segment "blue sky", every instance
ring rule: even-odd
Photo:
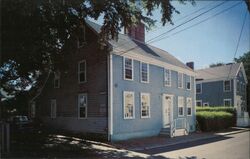
[[[238,39],[240,34],[247,8],[245,3],[241,3],[235,7],[223,13],[200,24],[168,38],[163,38],[165,39],[150,44],[167,51],[176,57],[183,62],[194,61],[196,69],[208,67],[210,63],[222,62],[227,63],[232,62],[236,48]],[[216,1],[196,1],[195,7],[188,3],[185,5],[181,4],[178,2],[173,3],[176,9],[180,11],[180,14],[173,14],[173,21],[175,25],[167,24],[164,28],[158,22],[157,27],[146,33],[146,41],[171,29],[185,21],[207,10],[212,7],[221,3],[222,2]],[[250,18],[248,11],[242,35],[236,57],[238,57],[246,52],[250,50]],[[230,1],[225,3],[219,7],[209,12],[175,30],[168,35],[187,27],[221,11],[239,2],[240,1]],[[208,6],[205,9],[189,17],[189,18],[178,21],[175,23],[175,21],[205,6]],[[161,16],[159,10],[154,13],[154,18],[159,21]]]
[[[228,1],[221,5],[217,8],[182,26],[166,35],[170,36],[161,40],[157,40],[153,43],[149,43],[168,52],[176,57],[184,63],[192,61],[195,63],[195,69],[198,69],[208,67],[210,64],[220,62],[226,63],[233,62],[233,60],[238,40],[245,16],[246,13],[246,19],[236,56],[237,58],[250,50],[250,16],[244,1],[240,3],[240,0],[235,0],[233,1]],[[167,24],[163,27],[160,21],[161,17],[160,9],[154,11],[153,19],[157,20],[156,26],[150,30],[146,32],[146,42],[151,39],[166,32],[184,22],[198,15],[223,2],[224,1],[206,1],[196,0],[196,5],[191,5],[191,3],[181,4],[177,1],[172,1],[172,3],[181,14],[173,14],[172,19],[175,25]],[[171,34],[190,26],[211,16],[219,12],[238,3],[240,4],[225,12],[187,30],[172,36]],[[181,19],[187,15],[202,8],[205,8],[195,14],[191,14],[191,16]],[[97,22],[101,24],[103,20],[102,20],[101,16]]]

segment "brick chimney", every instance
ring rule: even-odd
[[[194,69],[194,62],[187,62],[186,65],[187,66],[192,69]]]
[[[143,23],[139,23],[139,24],[135,26],[131,26],[131,27],[124,30],[125,34],[129,34],[127,35],[133,39],[135,39],[142,42],[145,42],[145,25]]]

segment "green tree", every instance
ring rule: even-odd
[[[220,66],[222,66],[226,64],[222,62],[216,62],[218,63],[213,63],[209,65],[210,68]]]
[[[81,26],[85,24],[84,18],[92,18],[96,19],[102,15],[104,19],[99,38],[99,44],[105,46],[105,42],[110,39],[117,39],[119,31],[124,27],[128,27],[141,22],[145,23],[147,29],[153,26],[155,22],[152,17],[152,12],[156,9],[160,9],[162,14],[161,21],[164,26],[167,22],[172,23],[171,17],[174,12],[179,13],[172,4],[170,0],[108,0],[23,0],[1,0],[1,44],[0,87],[6,92],[10,94],[15,94],[21,91],[29,90],[28,86],[38,90],[44,83],[50,72],[67,69],[66,57],[75,49],[71,42],[79,33]],[[185,4],[184,0],[177,0],[181,3]],[[190,3],[194,4],[194,0],[189,0]]]
[[[250,51],[248,51],[248,52],[244,54],[238,58],[233,59],[236,60],[234,61],[238,63],[242,62],[243,63],[247,78],[248,82],[250,82]],[[248,112],[250,112],[250,87],[248,83],[247,88],[247,98]]]

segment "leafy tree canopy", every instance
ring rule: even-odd
[[[10,94],[14,94],[19,91],[25,90],[29,86],[35,88],[39,88],[49,72],[65,69],[65,57],[70,50],[75,49],[71,46],[69,41],[78,35],[80,27],[84,24],[84,18],[92,18],[96,19],[102,15],[104,19],[99,38],[100,45],[108,39],[116,39],[121,28],[131,26],[139,22],[143,22],[147,28],[151,27],[155,22],[152,17],[155,9],[159,8],[162,14],[161,21],[164,26],[168,22],[172,23],[171,19],[174,12],[179,13],[171,3],[171,0],[83,0],[3,0],[1,3],[1,57],[0,76],[1,88]],[[181,3],[185,4],[184,0],[177,0]],[[194,4],[194,0],[189,0],[189,3]]]
[[[218,62],[216,63],[210,64],[209,66],[210,68],[220,66],[222,66],[226,64],[222,62]]]
[[[244,54],[238,58],[235,58],[234,61],[238,63],[242,62],[244,66],[245,71],[247,76],[248,82],[250,81],[250,51],[248,51],[248,52]]]

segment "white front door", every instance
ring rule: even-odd
[[[169,127],[170,126],[172,111],[173,100],[173,96],[169,95],[163,95],[163,128]]]

